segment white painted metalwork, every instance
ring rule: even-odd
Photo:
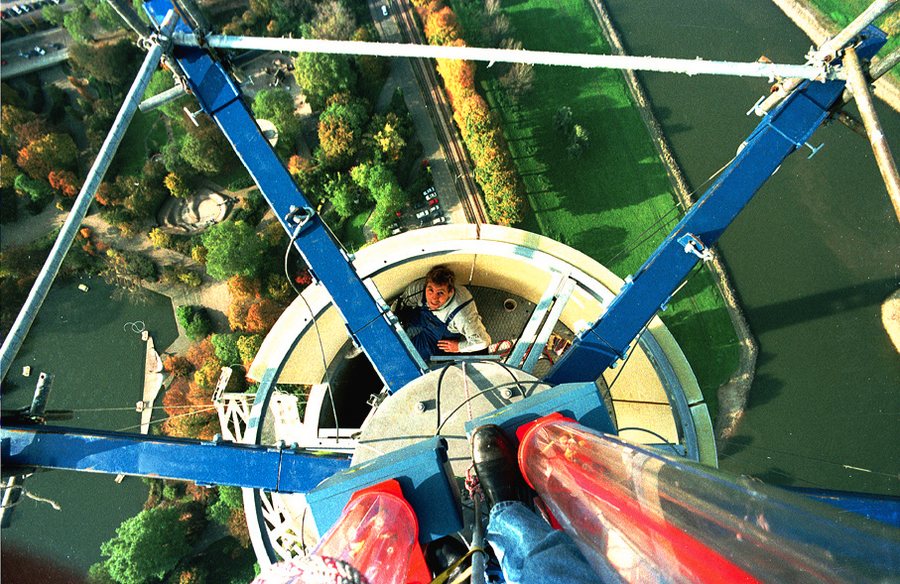
[[[92,202],[95,193],[108,169],[142,97],[164,53],[164,48],[159,42],[150,42],[147,55],[118,113],[111,129],[100,149],[96,158],[48,256],[29,294],[0,350],[0,380],[4,379],[50,289],[52,284]],[[176,20],[174,11],[169,11],[162,25],[163,37],[174,28]]]
[[[783,65],[771,63],[714,61],[643,56],[591,54],[485,48],[373,42],[211,35],[203,39],[203,45],[215,48],[294,52],[299,53],[321,53],[391,57],[411,57],[511,63],[663,72],[692,75],[705,74],[767,78],[786,77],[821,80],[831,78],[833,73],[826,64]],[[177,45],[200,46],[200,42],[193,34],[176,33],[174,39]]]

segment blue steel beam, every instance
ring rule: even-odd
[[[391,392],[397,390],[424,373],[424,364],[399,337],[401,333],[388,318],[389,308],[371,295],[325,224],[295,184],[260,130],[253,116],[241,99],[240,91],[222,67],[206,50],[187,47],[174,47],[173,54],[203,110],[213,118],[236,152],[311,270],[328,290],[352,337],[364,351]],[[156,25],[172,6],[168,0],[153,0],[143,6]],[[180,19],[176,31],[190,34],[192,30]]]
[[[72,470],[112,474],[120,474],[192,481],[204,485],[226,485],[286,493],[306,493],[330,476],[349,467],[349,459],[327,457],[274,448],[223,442],[204,442],[195,440],[99,431],[86,432],[80,429],[53,426],[27,427],[6,426],[0,429],[0,452],[5,474],[13,472],[16,467]]]
[[[840,99],[845,86],[844,81],[816,82],[806,81],[777,108],[767,115],[748,138],[735,158],[635,274],[628,280],[605,314],[590,328],[580,334],[544,380],[552,384],[596,380],[616,360],[624,358],[629,346],[642,329],[667,302],[706,250],[712,246],[759,189],[791,153],[802,147]],[[861,57],[869,59],[885,44],[885,34],[873,27],[864,30],[864,41],[857,50]]]

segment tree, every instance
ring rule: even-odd
[[[573,110],[568,106],[562,106],[554,113],[554,125],[557,130],[567,135],[568,135],[573,123]]]
[[[237,346],[241,361],[245,367],[249,367],[261,347],[263,338],[262,335],[254,334],[249,335],[241,335],[237,342]]]
[[[123,39],[113,44],[76,44],[70,48],[70,62],[76,72],[83,76],[89,77],[116,89],[124,90],[130,82],[130,72],[137,70],[137,64],[141,54],[133,43]]]
[[[53,194],[48,184],[44,181],[33,179],[23,174],[19,174],[14,181],[14,188],[16,192],[28,198],[34,208],[42,207],[52,198]]]
[[[392,164],[396,164],[401,158],[407,145],[407,141],[408,137],[405,132],[400,118],[393,112],[388,112],[386,115],[373,118],[372,125],[372,138],[376,151],[380,152],[383,156],[384,160]]]
[[[175,83],[171,73],[165,70],[160,69],[153,74],[144,96],[145,99],[155,96],[174,87]],[[175,100],[160,106],[159,110],[170,119],[176,120],[180,120],[184,118],[183,107],[191,107],[195,103],[189,95],[185,95]]]
[[[185,332],[189,339],[196,341],[203,339],[209,334],[212,324],[211,320],[205,308],[199,306],[187,305],[183,305],[176,308],[176,317],[179,323],[185,330]]]
[[[59,192],[62,196],[70,198],[75,197],[78,193],[80,189],[80,182],[74,172],[67,170],[53,170],[48,175],[48,179],[50,186]]]
[[[263,298],[257,302],[253,303],[249,308],[244,326],[245,330],[252,333],[259,333],[263,334],[269,332],[283,311],[283,307],[272,300],[267,298]]]
[[[204,233],[202,237],[203,246],[207,249],[206,264],[207,272],[214,278],[221,280],[227,279],[234,275],[252,276],[257,273],[264,254],[264,247],[253,228],[243,221],[229,222],[217,223]]]
[[[59,5],[50,4],[41,8],[41,13],[44,19],[50,24],[58,27],[64,24],[65,13]]]
[[[74,169],[77,160],[78,150],[72,138],[67,134],[51,133],[29,143],[18,151],[17,165],[33,178],[46,180],[51,171],[68,170]]]
[[[164,179],[164,184],[172,196],[178,198],[185,198],[189,196],[192,191],[183,176],[174,172],[169,172]]]
[[[17,176],[22,173],[20,171],[10,157],[3,153],[0,157],[0,188],[4,188],[4,189],[13,187],[14,182]]]
[[[199,127],[189,126],[189,130],[182,143],[180,151],[181,158],[197,171],[209,175],[221,173],[230,166],[237,163],[236,157],[229,143],[213,122],[205,116],[200,116],[199,121]]]
[[[63,25],[75,41],[79,43],[87,43],[92,41],[90,30],[90,10],[82,3],[75,5],[74,10],[66,13],[63,19]]]
[[[181,520],[181,511],[175,507],[157,507],[141,511],[136,517],[125,520],[116,531],[116,536],[101,545],[101,554],[107,557],[106,564],[110,575],[121,584],[140,584],[164,577],[190,549],[186,526]]]
[[[367,116],[366,108],[360,100],[352,98],[347,94],[333,96],[329,101],[329,104],[320,116],[318,126],[318,135],[322,151],[329,166],[339,168],[351,162],[356,155],[362,142]]]
[[[328,0],[316,6],[315,15],[310,25],[308,37],[316,39],[345,40],[350,40],[356,28],[356,21],[351,11],[339,0]]]
[[[275,88],[277,89],[265,89],[257,93],[253,102],[253,113],[258,118],[269,120],[275,125],[279,133],[279,142],[283,141],[292,146],[300,130],[300,121],[297,115],[293,97],[286,89]]]
[[[211,335],[210,340],[215,350],[216,356],[221,363],[227,366],[233,365],[242,362],[237,343],[239,339],[239,335],[233,334],[215,334]]]
[[[586,129],[579,124],[573,124],[569,144],[566,149],[570,157],[575,158],[580,157],[586,149],[589,143],[589,135]]]
[[[324,191],[327,199],[330,201],[338,215],[343,218],[347,218],[353,215],[359,206],[358,202],[361,197],[359,189],[348,177],[347,175],[338,173],[324,184]]]
[[[356,75],[351,67],[349,58],[345,56],[320,53],[301,53],[295,60],[295,78],[308,100],[313,109],[320,110],[324,106],[327,97],[336,93],[352,92],[356,84]]]

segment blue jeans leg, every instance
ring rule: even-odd
[[[595,583],[600,580],[571,539],[563,532],[552,529],[542,518],[517,501],[504,501],[496,504],[491,510],[486,537],[500,561],[502,571],[508,582],[527,584]]]

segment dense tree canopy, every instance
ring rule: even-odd
[[[319,118],[318,133],[321,148],[327,164],[334,168],[341,168],[350,163],[355,157],[361,145],[368,116],[365,106],[362,101],[344,94],[329,99],[328,105]]]
[[[333,176],[325,183],[324,188],[326,198],[330,201],[333,206],[335,211],[340,217],[345,218],[352,216],[359,207],[359,200],[361,195],[359,186],[353,183],[346,174],[341,173]]]
[[[49,133],[29,143],[18,151],[17,164],[21,168],[33,178],[47,180],[49,173],[55,170],[74,170],[77,160],[78,150],[72,138],[67,134]]]
[[[191,126],[181,145],[180,153],[183,160],[196,170],[207,175],[219,174],[231,165],[237,163],[236,155],[225,137],[215,124],[203,115],[198,119],[200,127]]]
[[[101,545],[101,553],[108,558],[106,564],[110,575],[121,584],[141,584],[163,578],[168,571],[175,567],[179,560],[190,551],[186,525],[180,519],[181,511],[173,507],[157,507],[141,511],[136,517],[125,520],[116,531],[116,536]]]
[[[356,84],[356,75],[350,64],[350,60],[347,56],[321,53],[301,53],[295,60],[295,69],[294,74],[297,82],[313,109],[320,110],[324,107],[327,98],[336,93],[352,92]]]
[[[123,39],[113,44],[76,44],[70,48],[70,62],[75,70],[81,75],[92,78],[116,88],[125,89],[130,85],[133,75],[137,70],[141,52],[133,43]]]
[[[250,276],[257,274],[264,251],[264,246],[257,235],[254,229],[243,221],[229,222],[217,223],[202,235],[203,246],[207,249],[206,266],[208,272],[214,279],[225,280],[235,275]]]
[[[144,96],[144,99],[157,95],[175,86],[175,84],[172,74],[165,70],[160,69],[153,74]],[[158,109],[166,116],[174,120],[180,120],[184,118],[183,106],[191,109],[195,109],[193,97],[185,95],[176,100],[163,105]]]
[[[356,22],[353,14],[345,4],[339,0],[327,0],[316,6],[315,14],[309,27],[307,38],[337,40],[350,40],[356,28]]]
[[[257,93],[254,99],[252,108],[254,115],[258,118],[269,120],[275,125],[279,133],[279,142],[285,142],[292,147],[300,130],[300,120],[296,113],[293,96],[285,89],[275,88],[277,89],[265,89]]]

